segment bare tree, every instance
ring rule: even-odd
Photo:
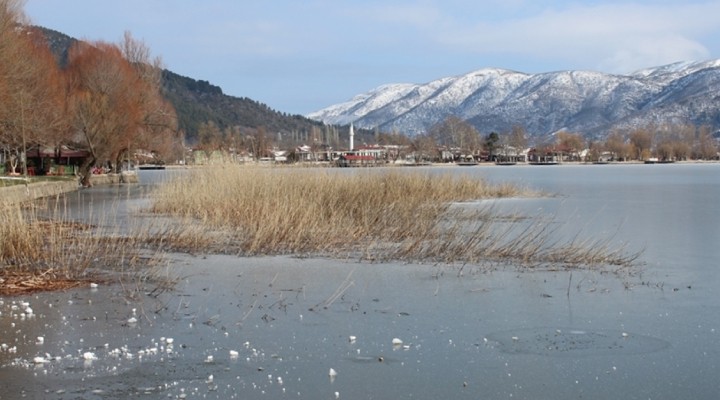
[[[507,142],[509,146],[515,149],[515,155],[517,155],[521,152],[527,148],[528,142],[526,131],[524,127],[515,124],[512,128],[508,138]]]
[[[606,150],[606,144],[599,141],[591,140],[588,144],[588,154],[585,161],[608,161],[603,158],[603,154]]]
[[[612,154],[613,159],[618,160],[626,160],[630,156],[630,152],[629,145],[626,141],[623,135],[620,132],[616,131],[609,134],[606,139],[605,145],[606,150]]]
[[[412,141],[411,146],[410,146],[413,152],[415,162],[418,163],[435,159],[437,156],[437,145],[434,139],[429,135],[417,135]]]
[[[566,153],[573,159],[579,159],[579,153],[584,147],[584,139],[581,134],[562,131],[557,134],[556,139],[556,143],[559,149],[562,153]]]
[[[515,158],[523,152],[527,146],[527,139],[525,129],[518,125],[512,127],[511,132],[498,135],[500,152],[503,157],[506,158],[510,157]],[[490,155],[492,159],[492,154],[490,154]]]
[[[695,158],[707,160],[718,158],[718,148],[717,141],[712,136],[710,128],[707,126],[703,126],[698,129],[696,144],[694,148],[694,152]]]
[[[430,131],[430,136],[434,139],[436,143],[449,149],[455,148],[464,154],[469,155],[477,154],[482,148],[482,143],[479,132],[470,124],[456,116],[450,116],[438,124],[432,127]]]
[[[651,155],[651,151],[653,143],[653,135],[650,129],[636,129],[630,133],[629,137],[630,143],[633,147],[633,155],[635,159],[642,160],[647,159]]]
[[[169,155],[174,147],[177,131],[177,116],[173,107],[162,95],[160,90],[162,83],[162,60],[158,57],[153,58],[149,47],[142,41],[133,38],[130,32],[126,31],[119,46],[124,58],[134,69],[139,89],[137,98],[142,115],[138,128],[128,139],[128,146],[118,151],[115,166],[119,167],[121,158],[130,151],[130,145],[150,151],[159,156]]]
[[[210,160],[214,152],[222,150],[224,142],[224,135],[220,128],[216,125],[214,121],[208,121],[200,124],[197,131],[197,142],[195,147],[197,151],[202,151],[206,160]]]
[[[36,30],[21,24],[24,18],[20,9],[22,1],[0,1],[0,50],[4,59],[0,63],[0,145],[5,153],[10,155],[10,163],[14,172],[30,146],[55,146],[61,139],[61,135],[65,133],[65,108],[62,79],[59,69],[43,37]],[[27,174],[27,163],[22,163],[23,171]]]
[[[411,145],[411,139],[407,136],[396,131],[389,133],[381,133],[376,130],[376,140],[379,145],[385,147],[387,151],[388,160],[393,163],[396,163],[398,159],[407,155],[407,151]]]
[[[143,146],[167,144],[170,138],[175,138],[176,118],[171,106],[161,98],[157,68],[146,63],[147,48],[127,35],[122,46],[99,42],[92,43],[80,42],[70,49],[67,70],[69,78],[70,98],[74,106],[75,125],[77,132],[77,141],[85,146],[90,155],[80,168],[83,185],[89,185],[91,168],[100,162],[115,161],[117,165],[121,157],[132,146]]]
[[[70,50],[67,70],[70,78],[69,83],[75,111],[75,122],[78,135],[76,140],[84,145],[90,154],[81,167],[81,183],[89,187],[91,170],[98,162],[103,163],[115,159],[117,155],[134,137],[144,116],[140,106],[143,102],[139,93],[141,89],[133,66],[125,60],[117,46],[101,42],[91,43],[80,42]]]

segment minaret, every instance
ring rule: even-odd
[[[354,129],[352,121],[350,125],[349,136],[349,150],[352,151],[354,150]]]

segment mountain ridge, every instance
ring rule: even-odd
[[[533,136],[549,135],[562,130],[576,131],[590,137],[603,137],[613,130],[671,123],[678,124],[708,125],[717,133],[720,128],[720,59],[691,62],[682,62],[642,69],[627,75],[581,70],[568,70],[531,74],[500,68],[482,68],[465,74],[441,78],[422,84],[385,84],[355,96],[346,102],[336,104],[306,115],[308,118],[328,123],[347,124],[351,122],[357,127],[387,131],[398,131],[412,135],[424,133],[434,125],[452,115],[467,121],[482,132],[504,132],[516,125],[523,126]]]

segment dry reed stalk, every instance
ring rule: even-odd
[[[316,310],[320,307],[327,309],[338,299],[342,297],[347,290],[354,285],[354,281],[350,279],[355,271],[352,269],[344,280],[337,288],[333,294],[322,302],[309,309],[312,311]]]
[[[566,265],[594,265],[599,264],[624,265],[635,258],[596,243],[560,243],[551,224],[544,220],[515,216],[500,219],[491,209],[481,207],[464,211],[451,205],[482,199],[536,194],[508,185],[489,185],[479,179],[461,175],[445,175],[381,169],[350,171],[339,170],[251,168],[225,165],[218,168],[197,170],[188,177],[163,185],[154,196],[152,211],[190,219],[210,232],[223,232],[237,253],[249,255],[295,253],[326,255],[357,254],[372,260],[394,260],[452,262],[506,261],[528,265],[559,263]],[[207,244],[196,243],[199,251]]]
[[[375,239],[391,241],[402,240],[432,226],[447,209],[449,202],[518,194],[503,187],[498,192],[480,181],[449,176],[435,176],[392,172],[379,174],[370,173],[339,177],[336,173],[323,171],[256,169],[226,167],[215,170],[201,170],[185,181],[177,181],[164,187],[157,195],[153,208],[157,212],[189,216],[213,226],[238,230],[248,235],[241,247],[247,253],[314,251],[339,247]]]
[[[41,210],[43,203],[35,203],[30,207],[17,205],[0,208],[0,258],[0,293],[16,294],[20,292],[28,292],[72,287],[90,281],[97,283],[107,281],[110,273],[118,276],[129,275],[136,279],[148,280],[162,255],[146,248],[147,241],[142,231],[121,233],[120,228],[107,216],[99,216],[90,222],[82,223],[71,220],[66,211],[59,208]]]

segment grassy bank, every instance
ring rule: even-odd
[[[214,251],[235,252],[246,255],[271,254],[291,254],[354,257],[376,260],[401,260],[427,262],[509,262],[532,266],[548,263],[557,263],[567,266],[607,264],[625,266],[635,259],[614,248],[606,241],[555,243],[549,225],[538,219],[498,216],[488,207],[454,207],[455,203],[507,197],[529,196],[535,193],[508,185],[491,185],[482,180],[464,175],[378,169],[361,170],[348,173],[331,170],[307,170],[251,168],[228,165],[221,168],[196,170],[189,176],[164,185],[155,195],[152,210],[156,212],[190,219],[216,237]]]

